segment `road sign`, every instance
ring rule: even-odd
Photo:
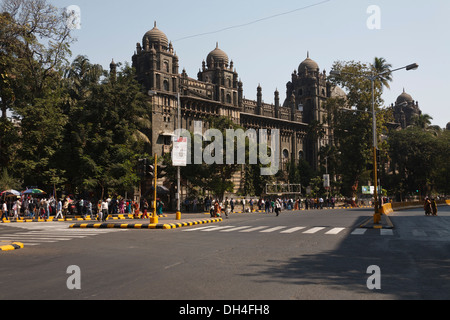
[[[181,166],[185,167],[187,164],[187,138],[181,137],[180,138],[175,141],[174,141],[173,145],[172,158],[172,165],[175,166]]]
[[[324,174],[323,177],[323,182],[324,188],[329,188],[330,186],[330,175],[328,174]]]

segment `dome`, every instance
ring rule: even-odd
[[[207,57],[207,64],[208,68],[214,67],[213,66],[213,60],[215,64],[217,62],[225,64],[227,66],[228,66],[229,60],[228,55],[218,47],[218,43],[217,42],[216,47],[213,51],[211,51]]]
[[[403,92],[397,99],[396,104],[400,104],[404,102],[411,103],[413,102],[413,98],[403,90]]]
[[[447,130],[449,130],[450,132],[450,121],[448,124],[447,122],[446,129]]]
[[[156,27],[156,23],[155,21],[154,28],[146,33],[143,38],[143,46],[145,46],[145,41],[147,38],[149,42],[149,46],[152,47],[152,44],[162,43],[160,44],[164,47],[168,49],[169,43],[167,36],[160,30]]]
[[[300,64],[299,69],[299,73],[303,73],[305,70],[306,69],[309,71],[317,71],[319,68],[318,64],[313,60],[309,58],[309,53],[308,51],[307,58]]]

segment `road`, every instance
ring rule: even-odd
[[[69,229],[68,222],[15,224],[0,224],[0,241],[8,239],[21,240],[26,244],[23,249],[0,253],[0,300],[61,299],[91,300],[102,299],[139,300],[273,300],[350,299],[354,300],[401,299],[450,299],[450,207],[439,207],[439,217],[425,217],[421,209],[395,212],[390,217],[396,229],[359,229],[359,225],[373,214],[370,209],[304,211],[300,212],[284,212],[278,217],[261,213],[233,214],[230,218],[218,223],[167,230]],[[68,272],[69,266],[78,266],[81,289],[70,290],[67,285],[72,273]],[[367,283],[372,274],[367,272],[370,266],[378,266],[380,289],[369,289]]]

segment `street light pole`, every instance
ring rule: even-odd
[[[180,166],[177,166],[177,211],[176,216],[177,214],[177,219],[180,220],[181,218],[181,200],[180,198],[181,194],[180,190],[181,186],[180,179],[181,181]],[[177,96],[177,105],[178,103],[177,110],[177,122],[178,132],[180,132],[181,128],[181,103],[180,94],[178,91]]]

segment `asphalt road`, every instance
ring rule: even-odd
[[[219,223],[168,230],[122,230],[112,229],[98,230],[68,229],[69,223],[0,224],[0,242],[14,235],[27,243],[23,249],[0,253],[0,300],[72,300],[119,299],[124,300],[274,300],[349,299],[353,300],[402,299],[450,299],[450,207],[439,207],[439,217],[425,217],[421,209],[396,212],[390,216],[395,226],[394,230],[357,228],[372,214],[370,209],[305,211],[293,213],[285,211],[278,217],[261,213],[235,214]],[[380,285],[380,289],[368,288],[368,279]],[[69,289],[67,283],[80,284],[80,289]],[[378,266],[379,273],[368,272],[369,266]],[[76,266],[78,271],[68,270],[69,266]]]

